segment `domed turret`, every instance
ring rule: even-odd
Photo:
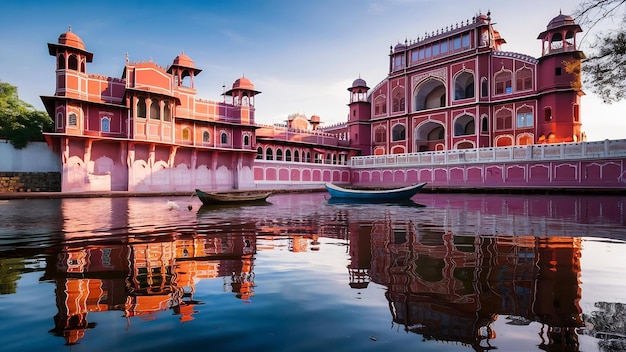
[[[393,48],[394,53],[405,50],[406,49],[406,45],[401,43],[398,43],[394,48],[394,50]]]
[[[577,51],[576,40],[576,34],[583,31],[571,16],[559,13],[559,15],[553,18],[548,24],[545,31],[539,34],[537,38],[542,40],[543,44],[542,56],[563,52],[573,51]]]
[[[548,31],[549,30],[554,29],[562,26],[569,25],[575,25],[575,22],[572,16],[560,14],[552,19],[547,26]]]
[[[195,67],[194,61],[187,55],[182,52],[177,56],[175,57],[167,72],[173,75],[176,86],[181,86],[188,87],[194,89],[194,77],[198,75],[202,70]],[[188,77],[190,77],[189,81],[187,84],[186,79]]]
[[[361,87],[367,87],[366,81],[359,77],[360,78],[355,79],[352,84],[352,88]]]
[[[190,57],[183,53],[180,53],[173,61],[173,65],[190,68],[195,68],[195,65],[193,61]]]
[[[79,36],[72,32],[71,31],[71,27],[68,31],[62,34],[58,37],[58,44],[82,50],[84,51],[85,50],[85,46],[82,40]]]
[[[241,77],[234,82],[232,86],[232,89],[245,89],[254,91],[254,86],[251,82],[250,80],[245,77]]]

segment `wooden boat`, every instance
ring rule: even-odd
[[[330,183],[326,183],[325,186],[331,197],[331,199],[344,199],[374,202],[395,202],[408,200],[422,189],[427,183],[423,181],[423,183],[418,184],[401,188],[381,190],[353,189],[344,188]]]
[[[229,203],[245,203],[264,202],[273,192],[265,190],[230,191],[212,192],[206,192],[196,189],[195,191],[198,198],[202,201],[203,205],[209,205]]]

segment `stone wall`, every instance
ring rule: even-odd
[[[0,193],[11,192],[61,192],[61,172],[0,172]]]

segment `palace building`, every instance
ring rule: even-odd
[[[81,39],[70,30],[60,35],[56,43],[48,43],[49,53],[56,61],[56,84],[54,95],[42,97],[46,109],[55,122],[55,132],[45,134],[49,146],[59,155],[62,165],[62,191],[191,192],[195,189],[219,190],[256,188],[319,187],[325,182],[367,184],[402,184],[427,181],[432,185],[474,182],[479,186],[491,183],[485,175],[496,173],[505,181],[511,167],[520,168],[515,159],[520,152],[535,161],[555,153],[540,147],[565,143],[578,143],[581,154],[615,150],[605,145],[579,146],[586,140],[579,115],[581,95],[580,64],[585,55],[577,48],[576,34],[583,31],[571,16],[560,14],[550,20],[545,30],[538,35],[543,54],[538,58],[502,50],[505,40],[493,26],[489,13],[426,33],[422,37],[390,47],[388,76],[372,88],[359,76],[349,88],[348,120],[334,125],[324,125],[320,116],[289,115],[286,124],[263,125],[255,123],[255,100],[260,93],[246,76],[238,78],[218,102],[198,97],[194,84],[202,72],[190,57],[181,52],[167,68],[150,61],[132,62],[127,56],[121,77],[117,79],[87,72],[93,57]],[[464,168],[459,180],[453,181],[454,170],[418,169],[426,165],[419,155],[441,165],[434,153],[447,153],[443,160],[470,163],[473,154],[483,158],[486,149],[493,163],[503,154],[493,149],[504,150],[514,164],[488,170],[486,165],[478,166],[478,173]],[[563,178],[579,181],[583,164],[559,165],[546,163],[539,166],[527,164],[516,178],[519,186],[531,180],[534,172],[545,185],[552,185],[558,168]],[[376,170],[377,164],[367,157],[404,155],[420,162],[410,169]],[[591,173],[620,180],[624,165],[613,168],[613,162],[593,164]],[[510,149],[523,146],[536,148],[522,151]],[[475,152],[457,155],[460,150]]]
[[[580,89],[580,79],[569,67],[579,70],[584,54],[576,48],[576,34],[582,31],[570,16],[560,14],[549,22],[545,31],[538,35],[543,49],[541,58],[534,58],[524,54],[503,51],[502,46],[507,42],[491,24],[490,13],[477,15],[471,19],[427,33],[422,37],[390,47],[388,76],[371,90],[363,79],[357,79],[349,89],[351,93],[348,127],[350,138],[364,155],[400,154],[417,152],[581,141],[585,139],[579,115],[580,99],[583,93]],[[332,133],[333,129],[324,129]]]

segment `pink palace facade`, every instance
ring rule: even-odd
[[[582,31],[570,16],[558,14],[538,36],[542,46],[541,58],[501,50],[506,42],[492,26],[489,12],[434,31],[412,41],[405,41],[389,48],[389,75],[371,89],[360,77],[349,88],[349,117],[345,123],[324,127],[319,116],[289,115],[287,125],[256,125],[254,102],[259,92],[246,76],[236,80],[220,102],[199,98],[193,84],[202,72],[185,53],[178,54],[167,68],[150,61],[132,62],[127,58],[120,79],[87,73],[94,56],[79,37],[69,30],[47,46],[56,63],[56,88],[53,96],[41,96],[47,111],[55,122],[55,132],[46,134],[49,146],[60,155],[62,164],[62,191],[190,192],[197,188],[208,190],[321,187],[324,182],[393,186],[426,181],[432,187],[625,188],[626,141],[586,142],[580,119],[580,77],[565,67],[579,67],[584,54],[577,49],[576,34]]]

